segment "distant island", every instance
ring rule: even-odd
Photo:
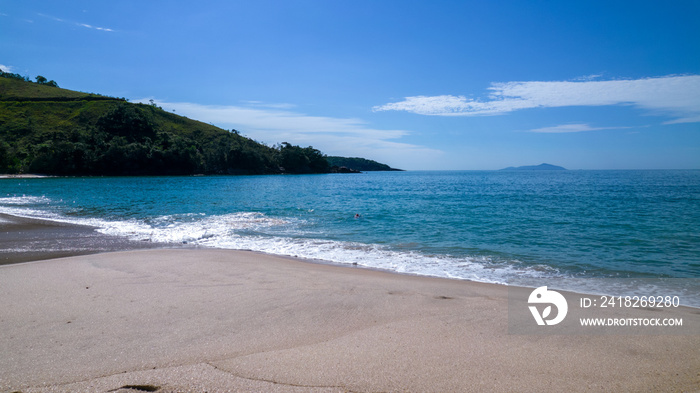
[[[262,174],[357,173],[361,171],[394,170],[387,165],[359,158],[329,157],[311,146],[302,147],[283,142],[274,146],[269,146],[240,135],[236,129],[230,131],[165,111],[153,102],[149,104],[129,103],[127,99],[74,91],[60,88],[57,83],[42,76],[37,76],[35,83],[26,76],[0,71],[0,174],[36,173],[50,175],[88,176],[230,174]]]
[[[500,169],[503,171],[559,171],[567,169],[560,166],[558,166],[545,163],[538,165],[527,166],[511,167]]]

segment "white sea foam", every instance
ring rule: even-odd
[[[438,256],[428,256],[415,251],[396,251],[384,246],[316,239],[306,239],[282,237],[244,236],[232,236],[225,239],[204,239],[200,244],[218,248],[243,249],[288,256],[382,269],[408,274],[471,280],[475,281],[505,284],[510,276],[521,275],[536,277],[547,274],[540,270],[525,268],[518,268],[511,264],[496,264],[485,258]],[[548,274],[555,273],[553,268]]]
[[[382,245],[299,237],[298,222],[270,217],[260,212],[242,212],[211,216],[200,214],[165,215],[146,220],[133,219],[114,221],[95,218],[66,217],[44,210],[32,208],[38,203],[50,203],[45,197],[18,197],[6,202],[8,198],[0,199],[0,212],[24,217],[45,219],[95,227],[98,232],[109,235],[126,237],[135,241],[147,241],[165,243],[183,243],[216,248],[252,250],[272,254],[389,270],[402,273],[470,280],[494,283],[506,283],[509,277],[515,275],[537,277],[557,274],[556,269],[519,268],[507,263],[494,264],[487,258],[428,256],[416,251],[396,251]],[[278,233],[289,233],[291,236],[282,236]],[[270,235],[271,230],[279,235]]]
[[[15,196],[9,197],[0,197],[0,205],[29,205],[44,204],[48,204],[52,201],[50,199],[44,196],[20,196],[22,197]]]
[[[189,243],[200,244],[209,239],[220,239],[225,238],[235,232],[244,230],[253,231],[277,225],[283,225],[288,222],[280,219],[268,218],[263,213],[244,212],[215,216],[206,216],[202,214],[174,215],[160,216],[146,222],[134,220],[120,221],[92,221],[91,224],[98,227],[98,232],[110,235],[125,236],[133,240],[147,240],[155,242],[172,243]]]
[[[96,218],[67,217],[44,208],[52,202],[47,197],[18,197],[0,198],[0,213],[32,218],[36,218],[96,227],[97,232],[109,235],[126,237],[135,241],[147,241],[163,243],[185,243],[206,247],[255,251],[280,255],[388,270],[400,273],[468,280],[491,283],[539,286],[543,279],[558,281],[564,286],[558,289],[579,291],[585,293],[600,293],[603,281],[593,278],[573,279],[553,267],[543,265],[527,266],[515,261],[498,262],[486,257],[429,255],[413,250],[398,250],[382,245],[323,239],[302,232],[300,225],[303,221],[274,218],[258,212],[241,212],[210,216],[200,213],[160,216],[146,220],[108,220]],[[632,284],[610,286],[607,280],[604,292],[614,294],[618,292],[629,294],[634,288]],[[691,291],[689,296],[685,296],[684,304],[699,307],[700,301]]]

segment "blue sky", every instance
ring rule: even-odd
[[[314,147],[329,155],[362,156],[407,169],[493,169],[546,162],[574,169],[700,169],[700,1],[362,1],[109,1],[64,1],[0,0],[0,68],[31,77],[42,75],[66,88],[128,98],[133,102],[153,100],[165,109],[232,130],[267,144],[285,142]]]

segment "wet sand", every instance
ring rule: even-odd
[[[51,221],[19,217],[0,213],[0,265],[57,258],[62,257],[147,248],[163,248],[168,245],[146,242],[134,242],[122,237],[104,235],[95,231],[93,227],[70,224]]]
[[[700,335],[614,336],[540,336],[508,334],[508,289],[503,286],[445,279],[403,275],[358,268],[326,265],[250,252],[212,249],[156,249],[94,254],[0,266],[0,392],[132,392],[154,390],[161,392],[456,392],[615,391],[700,391]],[[698,315],[697,309],[682,309],[679,314]],[[58,227],[41,234],[67,229]]]

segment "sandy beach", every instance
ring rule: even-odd
[[[455,280],[404,275],[359,268],[328,265],[250,252],[213,249],[148,249],[75,256],[0,266],[0,392],[47,392],[435,392],[640,391],[700,391],[700,335],[612,336],[537,336],[508,334],[508,289],[504,286]],[[673,311],[678,315],[697,318],[698,310],[683,308]]]
[[[0,179],[8,178],[15,179],[25,179],[40,178],[53,177],[51,176],[39,174],[0,174]]]

